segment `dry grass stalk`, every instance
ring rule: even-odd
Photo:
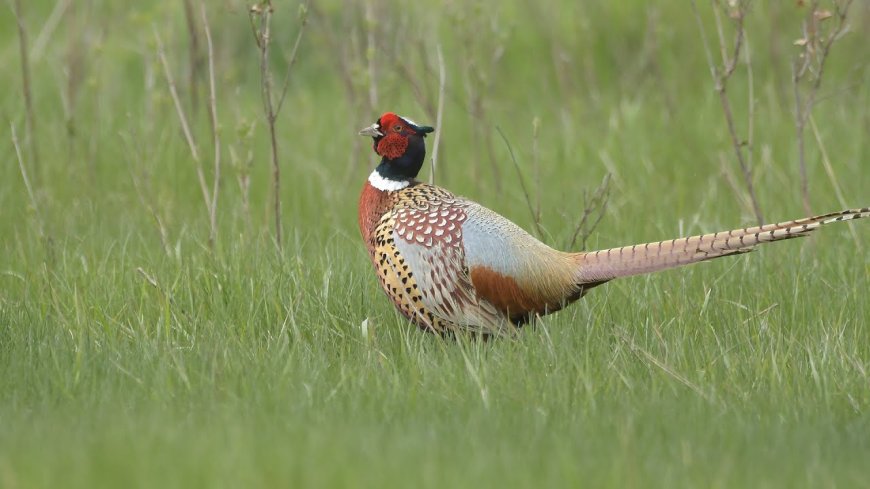
[[[221,176],[221,144],[219,130],[217,111],[213,46],[210,28],[204,3],[200,3],[200,10],[206,38],[207,49],[209,92],[209,117],[213,146],[213,171],[212,196],[209,204],[210,232],[209,244],[213,248],[217,238],[217,209]]]
[[[165,53],[165,48],[161,38],[155,27],[154,33],[158,48],[158,57],[163,68],[164,74],[183,133],[195,165],[197,178],[209,218],[209,246],[212,250],[216,244],[217,234],[216,209],[217,199],[217,192],[220,176],[220,145],[217,130],[213,75],[213,51],[209,48],[210,86],[210,104],[212,136],[215,146],[214,184],[211,192],[207,183],[201,157],[178,93],[177,87]]]
[[[841,207],[845,209],[850,207],[847,203],[839,184],[825,145],[815,122],[814,117],[810,113],[808,120],[822,157],[822,164],[830,180],[836,196]],[[861,243],[855,230],[854,223],[850,222],[848,227],[857,247],[858,251],[862,251]]]
[[[713,403],[715,399],[697,384],[693,382],[670,365],[659,359],[637,344],[634,341],[623,328],[619,328],[615,334],[619,338],[629,347],[630,351],[638,357],[650,363],[697,394],[701,398],[709,403]]]
[[[31,49],[30,54],[31,60],[37,61],[41,58],[50,39],[63,19],[65,13],[69,6],[73,3],[72,0],[58,0],[55,4],[54,8],[44,24],[39,34],[36,38]]]
[[[31,182],[29,177],[21,150],[16,130],[14,124],[10,123],[11,139],[16,155],[21,176],[27,193],[36,217],[39,236],[42,238],[46,237],[44,221],[41,214]]]

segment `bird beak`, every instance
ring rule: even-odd
[[[358,135],[362,136],[377,137],[381,137],[384,135],[380,132],[378,123],[375,123],[370,126],[368,126],[359,131]]]

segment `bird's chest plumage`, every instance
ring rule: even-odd
[[[395,193],[382,191],[374,187],[368,182],[366,182],[361,193],[358,206],[358,223],[360,231],[370,253],[374,250],[374,237],[375,230],[381,220],[385,215],[390,213],[391,209],[395,205],[396,197]]]
[[[383,192],[366,183],[361,195],[359,209],[359,227],[380,283],[399,311],[422,328],[437,331],[445,331],[455,327],[424,304],[424,292],[419,286],[418,279],[431,280],[432,271],[427,262],[417,261],[417,269],[413,268],[402,250],[415,256],[443,240],[454,240],[451,246],[459,246],[461,235],[459,227],[461,220],[457,215],[442,215],[444,202],[426,186],[412,187],[394,192]]]

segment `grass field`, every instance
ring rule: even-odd
[[[159,33],[210,186],[213,176],[206,47],[198,5],[194,3],[195,61],[183,2],[22,2],[33,109],[29,132],[13,1],[0,9],[0,157],[0,487],[792,487],[868,487],[870,478],[870,222],[828,227],[809,239],[774,244],[755,254],[608,284],[513,339],[485,342],[446,340],[419,332],[396,314],[378,287],[356,228],[356,198],[376,158],[357,131],[388,109],[432,125],[439,96],[437,49],[443,53],[446,82],[437,182],[532,229],[533,223],[515,167],[497,128],[510,140],[549,245],[566,246],[584,207],[583,195],[612,173],[610,206],[587,247],[609,247],[745,226],[755,221],[690,3],[651,6],[641,0],[529,5],[524,2],[313,2],[277,128],[281,178],[283,247],[275,242],[269,134],[261,103],[259,59],[244,2],[209,2],[222,166],[213,246],[206,207],[158,55]],[[753,182],[766,221],[803,216],[791,69],[807,8],[792,2],[757,2],[747,15],[745,53],[727,84],[738,134],[751,143]],[[870,205],[870,8],[859,0],[848,13],[849,30],[831,49],[812,113],[818,137],[807,124],[805,139],[810,201],[814,213]],[[280,88],[299,23],[296,4],[279,3],[272,22],[274,84]],[[700,14],[716,61],[720,52],[711,5],[700,1]],[[734,25],[725,16],[722,28],[730,44]],[[809,74],[799,88],[806,97],[814,80]]]

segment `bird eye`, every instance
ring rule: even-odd
[[[398,125],[394,126],[394,131],[396,132],[400,132],[402,131],[402,127],[401,125]]]

